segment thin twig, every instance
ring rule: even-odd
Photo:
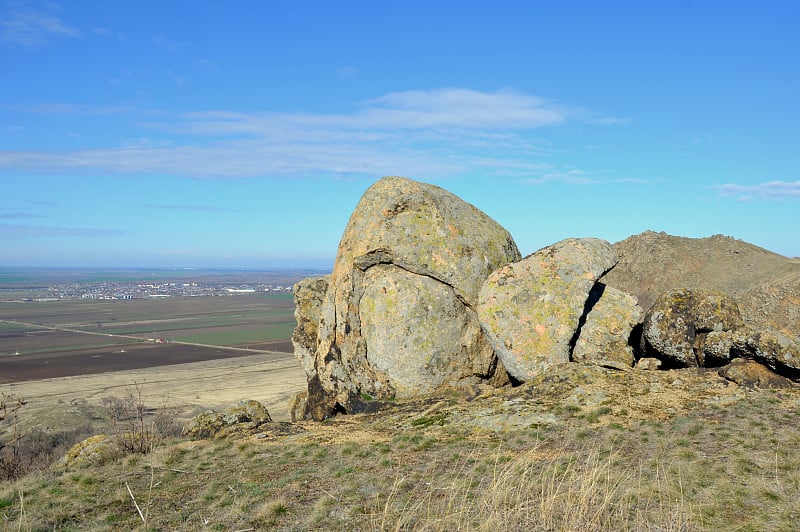
[[[127,481],[126,482],[126,486],[137,511],[141,518],[143,523],[146,523],[145,518],[137,502]]]

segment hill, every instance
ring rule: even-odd
[[[211,440],[166,440],[148,456],[129,455],[83,469],[52,468],[0,487],[0,520],[4,528],[27,530],[500,530],[729,530],[732,522],[742,530],[791,530],[799,517],[796,502],[800,496],[800,462],[795,451],[800,441],[800,390],[795,386],[775,390],[741,387],[718,376],[716,371],[698,368],[668,371],[617,371],[573,364],[516,387],[465,386],[411,400],[383,403],[380,413],[338,416],[322,422],[274,423]]]
[[[787,258],[749,243],[726,236],[716,235],[704,238],[689,238],[648,231],[613,244],[619,262],[602,280],[609,285],[637,296],[642,307],[647,310],[661,293],[674,288],[702,288],[720,290],[729,294],[737,301],[745,321],[756,328],[775,330],[795,339],[800,328],[800,260]]]

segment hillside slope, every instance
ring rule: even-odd
[[[722,235],[696,239],[647,231],[613,244],[619,259],[617,266],[603,278],[607,284],[637,296],[642,307],[647,310],[661,293],[674,288],[703,288],[720,290],[731,295],[737,302],[747,323],[758,328],[770,328],[795,338],[800,334],[800,260],[787,258],[746,242]]]

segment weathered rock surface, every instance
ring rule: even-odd
[[[187,422],[183,429],[182,434],[188,437],[201,439],[214,437],[231,427],[239,425],[252,429],[273,421],[267,410],[260,402],[253,400],[245,400],[237,403],[220,412],[209,410],[194,417]]]
[[[773,331],[757,331],[747,327],[733,331],[712,332],[707,335],[702,350],[706,360],[711,359],[722,361],[739,357],[755,360],[760,363],[785,376],[795,379],[800,378],[800,350],[795,342],[780,334]]]
[[[668,291],[660,296],[645,315],[642,334],[642,347],[647,356],[656,356],[674,367],[704,367],[718,365],[723,352],[718,350],[705,353],[703,349],[707,335],[712,332],[734,331],[744,326],[738,307],[731,297],[720,291],[699,289],[678,289]],[[705,360],[708,353],[715,355]]]
[[[364,292],[360,302],[362,334],[367,348],[367,361],[370,367],[387,378],[389,384],[398,396],[408,396],[417,393],[427,393],[447,383],[461,381],[475,375],[489,376],[495,362],[494,352],[482,333],[475,312],[464,304],[448,286],[427,276],[414,274],[393,265],[377,265],[368,270],[364,277]],[[461,353],[471,353],[465,358]]]
[[[616,257],[609,243],[599,239],[587,238],[583,239],[568,239],[542,249],[520,261],[506,265],[490,275],[480,291],[478,307],[479,319],[495,351],[511,376],[520,381],[526,381],[553,365],[569,362],[574,340],[585,312],[589,294],[599,278],[616,264]]]
[[[800,260],[787,258],[754,245],[727,236],[717,235],[705,238],[689,238],[648,231],[628,238],[613,245],[619,259],[617,266],[604,277],[604,283],[636,296],[646,311],[660,295],[667,291],[678,288],[721,290],[735,298],[745,318],[744,296],[750,291],[793,275],[800,275]],[[768,314],[772,314],[771,309],[764,309]]]
[[[366,191],[352,215],[341,240],[329,286],[320,313],[313,369],[309,372],[307,415],[320,420],[336,411],[357,412],[365,408],[362,393],[378,399],[434,389],[445,382],[467,379],[489,379],[500,370],[476,318],[475,309],[481,284],[493,270],[519,258],[517,247],[508,232],[481,211],[441,188],[398,177],[382,178]],[[426,320],[449,320],[435,323]]]
[[[740,240],[720,235],[697,239],[681,237],[648,231],[613,244],[620,262],[604,279],[605,283],[637,296],[642,307],[647,310],[660,294],[675,288],[709,289],[722,291],[733,297],[739,306],[744,323],[755,330],[773,331],[782,335],[800,348],[800,260],[788,258]]]
[[[321,308],[330,280],[330,275],[306,278],[295,284],[294,289],[295,315],[296,325],[291,339],[295,356],[300,360],[304,370],[309,377],[313,377],[316,372],[314,365],[314,358],[317,345],[317,333]]]
[[[114,438],[108,435],[102,434],[98,434],[90,437],[74,445],[60,460],[60,465],[69,468],[81,468],[100,465],[108,461],[121,455],[121,451]]]
[[[587,306],[591,307],[574,348],[572,356],[573,361],[590,363],[612,367],[632,367],[634,363],[634,352],[630,342],[631,334],[635,326],[641,322],[644,313],[634,296],[597,282],[590,293]]]
[[[730,363],[719,370],[719,375],[741,386],[755,387],[786,388],[794,386],[792,381],[784,377],[777,375],[761,364],[752,360],[743,358],[735,358]]]

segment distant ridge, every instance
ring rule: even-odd
[[[752,325],[781,331],[797,339],[800,322],[800,260],[788,258],[746,242],[725,235],[715,235],[704,238],[690,238],[670,235],[663,232],[646,231],[613,244],[620,263],[602,279],[606,284],[637,296],[642,307],[647,310],[661,293],[676,287],[716,289],[731,294],[740,306],[744,319]]]

